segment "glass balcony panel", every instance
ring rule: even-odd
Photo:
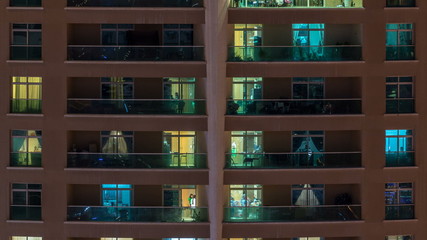
[[[387,220],[399,220],[410,219],[414,219],[414,205],[402,205],[400,206],[384,206],[386,207],[385,218]]]
[[[320,152],[311,152],[310,154],[308,153],[270,153],[258,154],[236,153],[226,155],[226,168],[237,169],[251,168],[268,169],[287,169],[310,168],[352,168],[361,167],[361,153],[359,152],[336,153]]]
[[[361,114],[361,99],[343,99],[339,100],[333,99],[294,99],[290,100],[274,99],[267,99],[265,100],[228,100],[227,105],[227,114],[230,115],[305,115],[328,114]]]
[[[415,152],[394,152],[388,153],[387,151],[386,156],[386,167],[398,167],[411,166],[415,166],[415,162],[414,160],[415,156]]]
[[[416,5],[416,0],[386,0],[386,7],[415,7]]]
[[[330,0],[231,0],[231,7],[238,8],[325,8],[339,8],[348,7],[363,8],[363,0],[346,0],[342,1]]]
[[[196,46],[178,46],[180,47],[164,46],[68,46],[68,60],[71,61],[204,61],[204,47]]]
[[[317,221],[352,221],[361,220],[361,205],[343,205],[341,206],[297,206],[265,207],[226,207],[224,213],[224,222],[294,222]]]
[[[138,100],[132,99],[68,99],[68,109],[67,113],[72,114],[155,114],[178,115],[206,115],[205,100],[189,100],[167,99]]]
[[[10,6],[13,7],[41,7],[41,0],[10,0]]]
[[[42,165],[42,153],[36,152],[38,153],[27,152],[23,152],[25,153],[11,153],[10,156],[10,166],[13,167],[41,167]]]
[[[22,113],[33,114],[37,114],[41,113],[42,101],[43,100],[33,99],[11,99],[11,103],[10,110],[11,108],[11,113]]]
[[[386,49],[386,60],[415,60],[415,46],[387,46]]]
[[[10,48],[11,54],[10,59],[13,60],[41,60],[41,47],[18,46],[11,46]]]
[[[67,0],[67,6],[70,7],[203,7],[203,0],[130,0],[132,1],[117,0]]]
[[[67,221],[86,221],[119,222],[167,222],[171,223],[190,222],[208,222],[208,209],[203,207],[189,208],[191,207],[113,207],[91,206],[68,206]]]
[[[10,219],[13,220],[32,220],[34,221],[41,220],[41,207],[39,206],[11,206],[10,209]]]
[[[283,46],[253,47],[255,46],[247,47],[229,47],[228,56],[228,61],[233,62],[246,62],[279,61],[287,62],[290,61],[362,61],[362,47],[360,46],[343,45],[341,46]]]
[[[207,154],[195,154],[191,153],[183,154],[145,154],[132,153],[116,154],[94,153],[68,153],[68,168],[158,168],[162,169],[167,168],[177,169],[182,168],[187,169],[191,168],[200,169],[207,169]]]

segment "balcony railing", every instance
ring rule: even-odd
[[[42,211],[41,210],[41,206],[11,206],[10,209],[10,219],[13,220],[29,220],[36,221],[41,220],[41,215]]]
[[[93,206],[68,206],[67,221],[82,221],[125,222],[167,222],[171,223],[190,222],[208,222],[208,209],[204,207],[188,208],[190,207],[115,207]]]
[[[397,220],[414,219],[414,206],[412,203],[411,205],[389,206],[385,206],[385,219],[388,220]]]
[[[68,46],[68,60],[71,61],[204,61],[204,47],[200,46]]]
[[[13,167],[41,167],[42,165],[42,153],[38,152],[20,152],[18,153],[11,153],[10,156],[10,166]]]
[[[13,7],[41,7],[41,0],[10,0],[10,6]]]
[[[285,62],[294,61],[362,61],[362,47],[358,45],[338,45],[336,46],[255,46],[247,47],[233,46],[229,47],[228,56],[228,62],[251,62],[274,61],[281,61]]]
[[[386,102],[386,113],[414,113],[415,111],[415,101],[412,97],[411,99],[387,99]]]
[[[415,160],[414,162],[415,156],[415,152],[386,152],[386,167],[398,167],[411,166],[415,166]]]
[[[226,155],[226,164],[225,168],[232,169],[257,168],[262,169],[288,169],[311,168],[354,168],[361,167],[361,152],[355,152],[299,152],[297,153],[254,153],[250,154],[244,153],[230,153]]]
[[[42,107],[42,100],[38,99],[11,99],[10,108],[11,113],[20,113],[33,114],[37,114],[41,113]]]
[[[415,46],[386,46],[386,60],[392,60],[390,61],[397,60],[414,60],[415,58]]]
[[[265,207],[267,206],[259,207],[231,207],[225,208],[224,217],[224,222],[294,222],[317,221],[352,221],[361,220],[361,205],[345,205],[329,206],[323,205],[321,206],[283,206]]]
[[[68,162],[67,167],[70,168],[142,168],[179,169],[181,168],[186,169],[190,168],[197,169],[207,169],[207,158],[206,154],[192,153],[177,154],[135,153],[78,153],[70,152],[68,155]]]
[[[277,99],[254,99],[252,100],[228,100],[227,105],[227,114],[230,115],[306,115],[329,114],[361,114],[361,99],[293,99],[289,100]]]
[[[386,0],[386,7],[415,7],[416,5],[416,1],[414,0]]]
[[[274,0],[231,0],[231,7],[238,8],[336,8],[351,7],[362,8],[363,6],[362,4],[363,0],[347,0],[343,1],[325,0],[314,1],[310,0],[301,1],[291,0],[284,0],[280,1]]]
[[[10,49],[10,60],[41,60],[41,56],[42,50],[41,46],[11,46]]]
[[[68,99],[67,113],[72,114],[141,114],[172,115],[206,115],[205,100],[199,100],[163,99]]]
[[[203,7],[203,0],[111,0],[107,1],[103,0],[67,0],[67,7]]]

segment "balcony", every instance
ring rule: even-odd
[[[415,46],[386,46],[386,60],[390,61],[401,60],[415,60]]]
[[[339,46],[254,46],[248,47],[230,46],[228,52],[228,62],[252,62],[277,61],[282,62],[305,61],[309,62],[326,61],[362,61],[362,47],[359,45],[341,45]]]
[[[43,111],[41,110],[42,104],[42,100],[36,99],[11,99],[10,107],[11,111],[9,112],[14,113],[33,114],[39,114]]]
[[[252,154],[241,153],[227,154],[226,157],[226,169],[245,169],[249,168],[264,169],[290,169],[313,168],[354,168],[361,167],[361,152],[345,152],[341,153],[333,152],[318,152],[304,153],[300,152],[298,153],[274,153]]]
[[[11,0],[10,2],[10,6],[13,7],[42,7],[41,0]]]
[[[207,169],[207,154],[196,154],[192,153],[178,154],[140,153],[131,153],[119,154],[109,153],[111,154],[103,153],[74,153],[70,152],[68,155],[68,161],[67,168],[127,168],[148,169],[152,168],[167,169]]]
[[[10,47],[10,60],[41,60],[41,56],[42,50],[41,46],[17,46],[15,45]]]
[[[344,8],[342,7],[349,8],[363,8],[363,0],[348,0],[341,2],[341,1],[327,0],[314,1],[310,0],[301,1],[291,0],[286,1],[268,0],[235,0],[231,2],[231,7],[236,8]],[[339,4],[336,3],[340,2]]]
[[[386,0],[386,7],[416,7],[415,0]]]
[[[352,205],[332,206],[324,205],[322,206],[276,206],[272,207],[268,206],[260,207],[228,207],[224,209],[224,222],[234,223],[249,222],[301,222],[324,221],[354,221],[361,220],[361,205]]]
[[[41,219],[41,206],[11,206],[10,209],[10,219],[13,220],[23,220],[40,221]]]
[[[361,106],[362,104],[361,99],[294,99],[290,100],[276,99],[255,99],[253,100],[228,100],[227,105],[227,115],[311,115],[328,114],[332,115],[339,114],[362,114]]]
[[[144,100],[140,99],[68,99],[67,113],[70,114],[134,114],[169,115],[206,115],[205,100],[157,99]]]
[[[161,222],[168,223],[201,222],[208,222],[208,209],[204,207],[198,207],[194,208],[186,207],[115,207],[93,206],[69,206],[67,209],[67,221],[80,221],[103,222],[146,222],[157,223]]]
[[[176,0],[172,1],[168,0],[134,0],[132,1],[114,0],[107,1],[103,0],[67,0],[67,7],[168,7],[166,8],[175,7],[199,7],[197,8],[203,7],[203,0]]]
[[[391,100],[387,99],[386,102],[386,113],[398,114],[399,113],[414,113],[415,111],[415,101],[412,97],[411,99],[395,99]]]
[[[70,45],[68,48],[68,60],[71,61],[204,61],[204,46],[106,46]]]
[[[400,167],[411,166],[415,166],[415,160],[414,162],[415,156],[415,152],[392,152],[388,153],[387,151],[386,156],[386,167]]]
[[[21,153],[11,153],[10,156],[10,166],[13,167],[41,167],[42,165],[42,153],[40,152],[23,152]]]
[[[390,206],[385,206],[386,208],[385,216],[385,220],[397,220],[414,219],[414,205],[412,204],[410,205]]]

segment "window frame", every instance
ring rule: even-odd
[[[10,187],[11,187],[10,206],[13,207],[25,206],[28,207],[41,207],[42,205],[42,184],[16,183],[11,183]],[[39,192],[40,194],[40,205],[30,205],[29,202],[29,193],[32,192]],[[25,201],[26,203],[22,205],[14,204],[14,192],[25,192]],[[25,184],[25,188],[14,188],[13,185],[16,184]],[[39,185],[40,187],[40,189],[32,189],[28,187],[30,185]]]

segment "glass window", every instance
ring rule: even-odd
[[[193,45],[193,25],[191,24],[164,24],[163,27],[163,45],[184,46]]]
[[[393,130],[385,130],[385,146],[386,162],[386,166],[412,166],[414,163],[414,152],[413,131],[404,129],[397,129]]]
[[[391,236],[387,236],[386,235],[385,240],[413,240],[413,237],[410,235],[392,235]]]
[[[319,24],[298,23],[300,24],[292,24],[293,34],[293,45],[296,46],[320,46],[324,45],[324,38],[325,24],[317,23]]]
[[[414,31],[413,24],[406,23],[402,24],[393,23],[391,24],[386,24],[386,60],[409,60],[415,58],[414,41]]]
[[[301,7],[323,7],[324,5],[324,0],[295,0],[294,2],[294,6]]]
[[[41,167],[42,139],[42,135],[41,131],[35,130],[12,130],[11,135],[11,158],[10,165],[18,167]]]
[[[11,45],[11,60],[41,60],[41,51],[42,39],[41,24],[12,24]]]
[[[300,77],[296,78],[292,78],[292,88],[293,98],[296,99],[323,99],[324,97],[324,78],[320,77],[309,77],[305,78]]]
[[[22,236],[13,236],[12,235],[11,240],[42,240],[42,237],[38,237]]]
[[[414,204],[413,183],[385,183],[385,194],[386,220],[407,219],[414,219]]]
[[[256,185],[230,185],[230,203],[229,203],[231,207],[239,206],[243,207],[256,206],[262,206],[262,185],[258,185],[254,184]]]
[[[192,198],[197,199],[196,192],[196,186],[194,185],[163,185],[163,206],[185,207],[189,207],[193,204],[192,203],[197,205],[197,200],[192,200],[194,199]]]
[[[10,6],[13,7],[41,7],[42,5],[42,0],[10,0]]]
[[[163,98],[166,99],[195,99],[195,78],[180,78],[170,77],[168,78],[163,78]]]
[[[101,44],[104,45],[129,45],[130,43],[130,39],[129,32],[134,30],[134,25],[132,24],[101,24]]]
[[[131,131],[120,131],[115,130],[111,131],[102,131],[101,134],[102,153],[132,153],[133,151],[133,143],[134,141],[133,136],[133,132]]]
[[[117,77],[104,77],[102,78],[101,79],[101,95],[103,99],[133,99],[134,91],[134,87],[133,78]]]
[[[42,77],[12,77],[12,90],[11,109],[11,113],[41,113],[42,103]]]
[[[263,154],[263,131],[232,131],[231,136],[231,156],[233,163],[233,165],[238,166],[245,166],[249,164],[253,165],[254,159],[259,160],[261,154]]]
[[[386,80],[386,113],[414,113],[414,91],[413,78],[410,76],[397,76],[395,77],[387,77]]]
[[[292,203],[293,205],[302,206],[310,206],[323,205],[324,203],[324,185],[322,184],[299,184],[295,185],[292,185]]]
[[[41,184],[33,184],[17,183],[13,183],[12,186],[12,200],[11,205],[14,206],[41,206],[41,194],[42,188]]]
[[[102,206],[109,206],[113,207],[118,206],[132,206],[133,204],[132,197],[133,190],[133,186],[128,184],[102,184]]]

